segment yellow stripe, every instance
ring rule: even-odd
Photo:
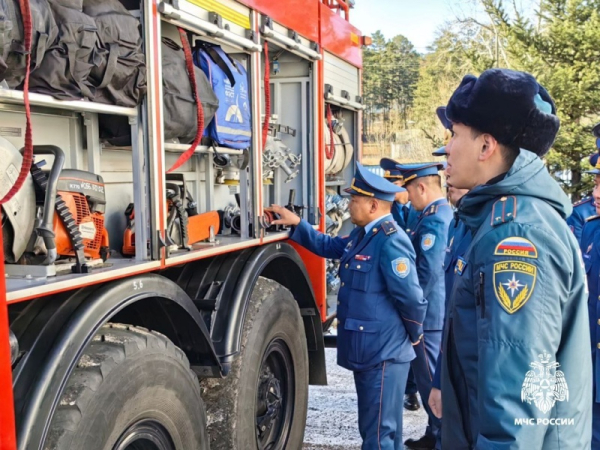
[[[354,179],[351,185],[351,189],[352,189],[361,194],[368,196],[374,197],[375,194],[370,192],[365,191],[355,186],[354,181]]]
[[[250,21],[249,16],[245,15],[219,3],[218,1],[212,0],[187,0],[191,3],[208,11],[219,14],[224,19],[242,27],[245,29],[250,29]]]
[[[386,170],[384,173],[383,177],[387,179],[388,178],[397,179],[401,180],[405,177],[402,175],[392,175],[391,172],[392,171]]]
[[[409,181],[418,177],[416,176],[418,175],[414,174],[410,176],[405,178],[404,180],[405,184]]]

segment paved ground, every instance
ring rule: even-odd
[[[329,386],[310,386],[307,424],[305,435],[304,450],[360,450],[361,442],[357,422],[357,402],[352,373],[336,365],[336,349],[326,349],[326,354]],[[426,424],[426,416],[422,408],[415,412],[404,411],[403,425],[404,431],[404,440],[411,437],[418,438],[423,434]]]

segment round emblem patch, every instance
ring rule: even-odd
[[[408,258],[397,258],[391,262],[394,274],[401,278],[405,278],[410,272],[410,267]]]
[[[431,234],[427,233],[429,234],[424,234],[422,237],[421,244],[422,250],[426,251],[430,249],[434,246],[436,237],[434,236],[436,235]]]

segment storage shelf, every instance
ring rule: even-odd
[[[137,108],[129,108],[81,100],[66,101],[58,100],[48,95],[33,93],[29,93],[30,104],[33,106],[42,106],[72,111],[109,114],[133,117],[135,117],[139,114]],[[0,103],[17,104],[24,105],[24,95],[22,91],[0,88]]]
[[[72,274],[72,273],[45,278],[35,279],[11,278],[6,278],[6,282],[7,300],[9,303],[35,297],[47,295],[84,286],[130,275],[139,274],[154,270],[160,268],[160,261],[139,261],[116,256],[107,259],[108,267],[92,269],[89,274]]]
[[[234,251],[256,246],[260,244],[260,239],[250,238],[243,239],[238,235],[217,235],[216,238],[220,243],[213,245],[205,243],[200,243],[192,245],[192,250],[177,250],[170,255],[166,260],[166,265],[169,266],[177,265],[204,258]]]
[[[182,153],[188,150],[191,144],[185,144],[165,143],[164,146],[165,151],[169,153]],[[219,154],[238,155],[243,155],[243,151],[239,150],[222,147],[217,147],[217,151]],[[198,145],[194,153],[199,154],[210,154],[215,153],[212,147]],[[103,145],[103,148],[109,150],[120,150],[131,151],[131,146],[119,146]]]
[[[170,152],[184,152],[188,150],[191,144],[164,143],[164,147],[165,151]],[[223,147],[216,147],[217,152],[220,154],[239,155],[243,155],[243,150],[240,150]],[[198,145],[196,149],[195,153],[215,153],[213,147],[210,147],[202,145]]]

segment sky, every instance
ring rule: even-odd
[[[427,53],[427,47],[432,44],[436,36],[436,31],[447,21],[453,21],[458,17],[476,17],[482,19],[482,12],[479,0],[355,0],[355,8],[350,11],[350,21],[355,26],[365,35],[370,35],[380,29],[388,40],[399,34],[403,35],[409,39],[419,53]],[[521,13],[530,14],[540,0],[512,0],[505,2],[509,5],[515,4]],[[510,15],[510,6],[507,11]]]
[[[435,31],[447,20],[454,18],[454,14],[447,0],[356,0],[355,8],[350,11],[351,23],[359,29],[365,35],[370,35],[380,29],[385,37],[389,39],[399,34],[406,36],[413,44],[418,52],[424,53],[435,38]]]

